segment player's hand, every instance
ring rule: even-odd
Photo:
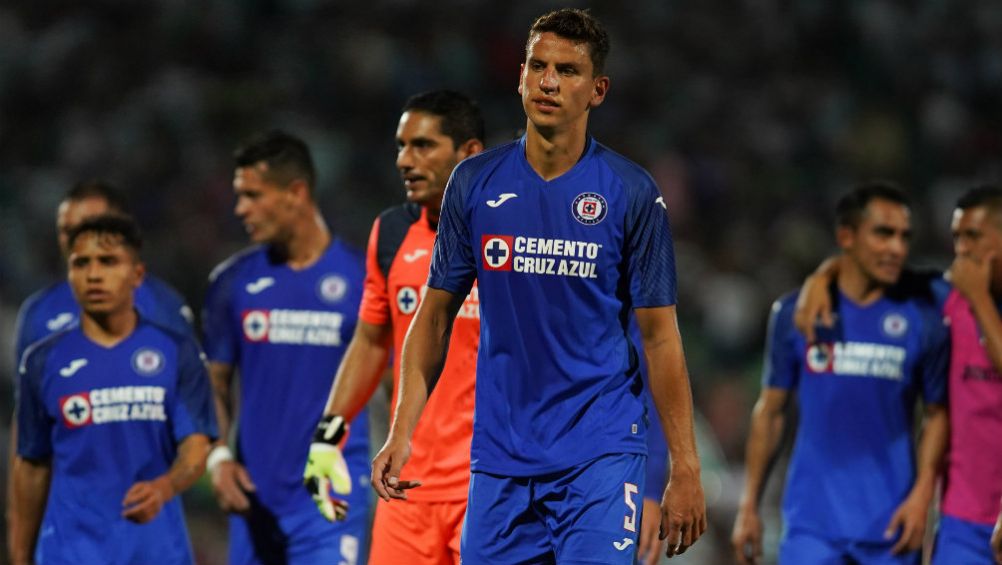
[[[371,483],[377,494],[384,500],[389,501],[393,499],[407,500],[406,491],[413,488],[421,486],[421,481],[401,481],[399,477],[402,468],[411,455],[410,441],[393,438],[392,434],[372,462],[372,476]]]
[[[756,565],[762,561],[762,542],[764,528],[757,510],[753,509],[739,509],[732,532],[731,540],[736,562],[740,565]]]
[[[331,496],[331,489],[338,495],[347,495],[351,493],[352,487],[351,476],[339,446],[321,442],[312,442],[310,448],[308,459],[303,476],[304,484],[311,495],[320,513],[329,521],[344,520],[347,515],[348,505],[347,501]]]
[[[707,528],[707,522],[704,493],[701,485],[698,471],[679,471],[673,470],[661,503],[662,517],[659,539],[668,541],[666,554],[669,558],[683,553],[698,540]],[[676,469],[684,466],[678,465]]]
[[[884,533],[885,540],[893,540],[900,530],[900,535],[891,550],[891,554],[900,554],[920,550],[924,539],[928,514],[929,500],[925,496],[912,492],[895,511]]]
[[[995,256],[995,252],[990,252],[981,260],[968,256],[957,256],[946,274],[946,278],[966,299],[971,300],[978,294],[984,294],[989,292],[991,276],[991,267]]]
[[[662,552],[666,550],[666,542],[659,540],[659,534],[661,519],[661,509],[660,504],[657,500],[650,498],[643,498],[643,509],[637,554],[638,563],[642,565],[656,565]]]
[[[152,480],[137,482],[128,490],[122,502],[123,509],[122,516],[130,521],[141,524],[149,522],[157,516],[162,508],[175,494],[174,490],[169,478],[165,475]]]
[[[997,564],[1002,565],[1002,513],[1000,513],[993,530],[990,542],[992,550],[992,553]]]
[[[833,306],[828,288],[831,281],[831,277],[821,274],[813,274],[806,279],[802,286],[796,302],[794,314],[794,322],[796,327],[805,337],[808,344],[815,343],[817,338],[815,330],[816,324],[831,328],[834,324],[832,313]]]
[[[236,461],[230,460],[220,462],[211,473],[212,485],[218,504],[223,511],[229,513],[233,512],[240,513],[248,511],[250,507],[250,503],[245,493],[256,491],[256,487],[252,481],[245,467]]]

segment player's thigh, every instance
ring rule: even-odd
[[[990,538],[992,530],[992,526],[974,523],[944,515],[940,520],[934,544],[932,565],[955,565],[959,564],[968,565],[994,565],[994,561],[990,547]]]
[[[448,544],[451,532],[446,524],[442,524],[437,512],[437,503],[414,501],[386,501],[378,500],[372,535],[372,547],[369,559],[369,565],[398,565],[404,563],[416,565],[452,565],[453,562]]]
[[[922,550],[911,551],[906,553],[896,554],[892,553],[894,542],[887,543],[876,543],[856,544],[852,546],[851,554],[855,561],[864,565],[921,565]]]
[[[532,508],[530,479],[503,477],[473,471],[471,477],[469,494],[461,540],[462,565],[549,564],[554,563],[548,532],[541,519]]]
[[[536,487],[536,502],[544,508],[545,522],[553,542],[556,559],[558,563],[575,563],[632,564],[635,559],[643,507],[642,496],[646,471],[646,456],[637,454],[616,454],[599,457],[560,474],[554,475],[552,480],[541,478]]]
[[[273,563],[281,563],[289,565],[312,565],[316,563],[337,563],[345,565],[356,565],[364,562],[368,530],[368,516],[366,512],[349,512],[346,521],[332,523],[323,518],[315,508],[306,508],[294,514],[279,516],[269,513],[260,506],[252,506],[252,511],[244,515],[230,515],[230,565],[267,565]]]
[[[847,565],[848,561],[845,552],[845,544],[827,539],[808,531],[792,529],[786,532],[780,542],[778,561],[780,565]]]
[[[451,559],[449,562],[452,565],[460,565],[461,560],[460,557],[461,539],[466,511],[467,504],[466,500],[441,503],[439,509],[439,513],[448,538],[447,545]]]

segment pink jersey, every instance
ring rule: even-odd
[[[950,439],[944,488],[943,513],[964,520],[990,525],[994,524],[999,512],[1002,493],[1002,376],[993,366],[983,343],[977,323],[968,303],[957,291],[952,290],[943,308],[950,324],[952,348],[949,383]]]

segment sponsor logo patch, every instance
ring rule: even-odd
[[[414,287],[408,286],[402,286],[398,291],[396,295],[396,300],[399,312],[404,315],[409,315],[415,312],[419,303],[418,292]]]
[[[489,235],[482,235],[482,257],[485,270],[494,271],[510,271],[512,268],[512,258],[513,236]]]

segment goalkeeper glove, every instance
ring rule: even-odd
[[[305,486],[310,493],[321,514],[330,521],[344,520],[347,514],[348,502],[331,496],[331,490],[340,495],[350,494],[352,486],[350,474],[338,444],[347,432],[348,426],[342,416],[325,416],[318,425],[311,444],[308,459],[303,476]]]

